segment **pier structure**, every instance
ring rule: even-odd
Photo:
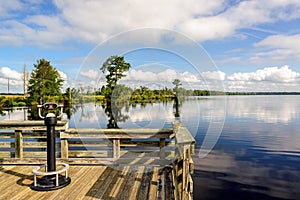
[[[41,192],[31,190],[29,186],[33,183],[32,169],[37,165],[47,163],[46,148],[46,128],[43,121],[0,121],[0,190],[1,188],[0,199],[38,199],[42,198],[53,199],[157,199],[193,199],[193,181],[191,175],[194,169],[191,157],[194,151],[195,140],[186,127],[180,121],[175,121],[172,128],[156,129],[96,129],[85,128],[75,129],[69,128],[67,121],[58,121],[56,128],[56,161],[70,164],[69,175],[72,179],[72,183],[66,187],[55,191]]]

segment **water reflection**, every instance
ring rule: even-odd
[[[180,114],[179,107],[181,107],[182,103],[184,99],[185,98],[179,98],[176,94],[174,100],[173,106],[175,119],[176,118],[178,118],[179,120]]]
[[[206,137],[210,126],[213,122],[221,124],[223,117],[227,117],[220,137],[213,149],[206,157],[200,159],[197,151],[194,157],[195,166],[194,181],[194,199],[299,199],[300,193],[300,136],[299,132],[300,116],[300,96],[229,96],[225,105],[224,98],[216,97],[189,98],[179,104],[179,117],[195,137],[197,142],[196,151],[201,148]],[[128,117],[124,120],[120,120],[117,125],[121,128],[158,128],[166,126],[175,120],[176,106],[173,102],[158,102],[149,104],[138,104],[121,107],[119,112]],[[109,123],[109,117],[101,104],[79,104],[70,120],[70,127],[106,128]],[[0,116],[3,119],[23,119],[23,111],[16,110],[5,116]]]
[[[0,120],[28,120],[28,108],[26,107],[15,107],[13,108],[4,108],[0,109]]]
[[[128,113],[128,106],[129,106],[127,102],[119,102],[109,101],[105,104],[102,104],[102,107],[108,118],[108,121],[107,128],[120,128],[118,124],[121,122],[124,123],[130,117],[126,114],[122,113],[122,109],[125,107]]]
[[[227,113],[226,117],[233,120],[237,120],[239,123],[246,119],[249,120],[251,119],[259,121],[262,123],[271,123],[275,124],[280,123],[287,124],[293,122],[295,119],[299,121],[300,109],[299,96],[227,96]],[[178,115],[180,113],[180,120],[193,121],[208,122],[213,118],[224,115],[224,109],[221,108],[224,106],[224,98],[212,97],[198,97],[194,98],[189,98],[184,101],[179,101],[179,105],[178,110],[174,101],[168,102],[161,102],[142,104],[133,104],[128,107],[128,105],[125,110],[123,106],[118,109],[131,116],[135,113],[139,113],[138,119],[140,120],[158,117],[161,120],[168,119],[166,120],[174,119],[174,115]],[[75,115],[79,113],[85,114],[79,109],[83,109],[92,105],[96,108],[95,112],[101,112],[103,108],[98,105],[88,103],[75,105],[71,108],[69,107],[64,109],[67,114],[67,118],[72,119],[74,114]],[[20,113],[23,113],[24,108],[2,109],[1,119],[27,119],[27,117],[20,117]],[[163,108],[163,113],[160,115],[156,113],[162,111]],[[83,116],[84,120],[90,120],[84,117]],[[221,109],[213,109],[216,107]],[[87,110],[91,110],[88,107]]]
[[[272,156],[262,157],[265,152],[253,152],[256,159],[266,164],[265,165],[245,159],[242,159],[226,152],[220,150],[216,150],[202,160],[196,159],[195,160],[196,169],[194,174],[195,182],[195,191],[194,195],[195,199],[296,199],[300,196],[299,189],[299,167],[295,167],[300,162],[290,157],[280,157]],[[278,163],[278,160],[285,160],[287,161]],[[262,155],[256,155],[261,153]]]
[[[122,107],[114,107],[110,109],[100,104],[86,104],[75,112],[72,117],[70,121],[70,126],[78,128],[80,127],[101,128],[113,127],[118,128],[155,128],[164,127],[166,123],[171,123],[174,119],[172,104],[172,102],[167,103],[133,104]]]
[[[195,167],[194,179],[195,187],[194,199],[299,199],[300,193],[300,146],[298,141],[300,141],[299,128],[300,117],[299,113],[300,103],[299,104],[300,96],[259,96],[256,98],[253,96],[244,97],[228,97],[228,103],[226,121],[220,138],[217,144],[211,152],[205,158],[199,159],[197,152],[194,157]],[[197,143],[199,149],[205,136],[206,127],[201,127],[196,137]]]
[[[266,123],[289,123],[293,119],[298,117],[300,108],[299,103],[299,96],[295,96],[291,95],[292,96],[243,96],[231,97],[227,99],[229,100],[228,107],[228,116],[242,119],[245,118],[250,118],[262,121]]]

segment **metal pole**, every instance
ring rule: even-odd
[[[55,137],[55,125],[57,124],[57,120],[56,116],[52,113],[48,113],[45,119],[45,124],[47,127],[47,172],[56,171],[56,158],[55,154],[56,152],[55,148],[56,144]]]

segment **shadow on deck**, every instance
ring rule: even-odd
[[[0,199],[106,199],[139,199],[143,200],[148,199],[174,199],[172,195],[171,168],[166,168],[160,169],[156,167],[142,166],[125,166],[114,168],[106,166],[71,166],[69,172],[72,181],[70,185],[64,188],[58,190],[45,192],[39,192],[31,190],[29,186],[33,183],[33,177],[31,173],[34,166],[2,166],[0,169],[0,190],[2,191],[0,194]]]

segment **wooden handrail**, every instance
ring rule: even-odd
[[[14,133],[1,133],[2,136],[14,137],[14,141],[13,148],[15,148],[14,155],[15,158],[23,158],[23,131],[46,131],[46,127],[43,120],[26,121],[14,120],[1,120],[0,123],[0,130],[14,130]],[[68,127],[68,121],[58,121],[57,123],[56,130],[59,131],[65,131]],[[35,135],[35,133],[31,133],[29,134]]]
[[[179,121],[174,121],[173,126],[175,137],[175,143],[176,147],[175,152],[175,160],[173,163],[173,167],[172,172],[173,176],[174,194],[175,199],[182,200],[193,199],[193,181],[191,175],[194,169],[193,162],[191,155],[194,151],[195,140],[189,131],[183,124],[183,123]]]
[[[182,145],[186,144],[191,145],[195,144],[195,142],[196,142],[194,138],[189,131],[184,125],[183,123],[179,121],[175,121],[174,123],[173,121],[173,128],[175,136],[176,142],[178,145]]]
[[[111,129],[83,128],[78,129],[69,129],[65,131],[60,133],[61,143],[61,158],[69,158],[69,146],[68,139],[73,138],[80,138],[107,139],[111,139],[113,147],[112,148],[112,152],[113,158],[120,158],[120,140],[125,139],[146,139],[155,138],[160,139],[159,148],[160,146],[160,158],[164,158],[165,154],[164,151],[165,143],[165,139],[170,137],[174,131],[171,129]]]
[[[0,120],[0,130],[14,130],[18,131],[31,130],[35,131],[36,130],[46,130],[46,127],[43,120],[24,121],[18,120]],[[60,131],[64,131],[68,129],[68,121],[62,120],[64,121],[58,121],[56,126],[56,130]]]
[[[60,139],[60,144],[56,144],[59,150],[58,154],[63,159],[68,159],[71,157],[77,156],[86,158],[89,154],[94,155],[85,149],[86,145],[90,145],[80,141],[83,139],[87,139],[90,141],[94,141],[93,146],[97,148],[103,148],[95,151],[102,154],[106,151],[108,158],[117,159],[121,157],[121,147],[135,145],[133,146],[142,145],[139,146],[141,150],[148,147],[161,149],[156,154],[157,158],[164,159],[167,154],[165,150],[166,145],[171,145],[170,137],[172,137],[173,129],[101,129],[79,128],[81,129],[68,128],[68,124],[67,121],[59,121],[56,129],[59,133],[56,137]],[[42,156],[37,158],[42,158],[45,156],[45,152],[39,150],[31,153],[28,152],[28,148],[39,148],[37,149],[45,148],[46,128],[42,119],[38,121],[0,121],[0,130],[4,130],[4,132],[0,132],[0,138],[14,138],[13,142],[11,141],[0,144],[0,147],[8,149],[14,148],[14,153],[10,150],[2,151],[2,161],[0,157],[0,163],[13,163],[13,160],[8,160],[11,158],[27,158],[23,159],[24,165],[27,159],[30,162],[34,162],[30,157],[40,155]],[[44,138],[44,139],[31,142],[27,142],[29,138]],[[69,150],[75,146],[84,150]],[[132,139],[142,139],[137,141],[136,145],[134,141],[127,144]],[[109,142],[108,147],[103,147],[105,141]],[[14,130],[14,132],[5,132],[5,130]],[[21,160],[15,160],[18,164]],[[96,141],[103,141],[102,144]],[[74,138],[76,142],[74,144]]]
[[[173,133],[173,129],[110,129],[88,128],[84,128],[76,129],[70,128],[63,132],[61,132],[60,137],[63,138],[76,138],[80,137],[89,138],[107,138],[112,139],[117,138],[121,139],[122,138],[153,138],[169,138],[169,136]]]

